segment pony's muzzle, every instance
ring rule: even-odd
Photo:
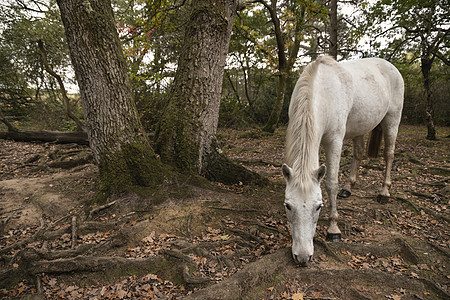
[[[308,266],[311,261],[312,261],[313,255],[305,256],[307,257],[297,255],[293,253],[293,258],[294,260],[299,266],[304,267]]]

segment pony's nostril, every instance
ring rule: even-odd
[[[311,262],[313,258],[313,255],[309,256],[308,262]]]

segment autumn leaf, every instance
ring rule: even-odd
[[[292,295],[292,299],[295,300],[303,300],[304,298],[304,294],[302,293],[296,293]]]

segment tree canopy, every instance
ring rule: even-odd
[[[245,1],[245,7],[236,14],[224,73],[219,126],[266,126],[271,115],[278,115],[282,124],[287,122],[287,109],[293,85],[304,64],[329,51],[331,38],[330,3],[326,1],[295,0]],[[444,1],[385,0],[376,2],[358,1],[337,1],[337,60],[371,56],[378,56],[388,59],[398,66],[411,83],[420,82],[422,86],[412,85],[406,87],[405,117],[407,122],[423,123],[431,114],[436,124],[448,124],[449,107],[445,99],[446,85],[436,83],[448,80],[449,29],[448,8]],[[60,88],[56,79],[45,70],[38,44],[41,39],[45,48],[49,65],[63,80],[69,93],[70,103],[76,116],[83,119],[75,80],[58,8],[55,1],[28,1],[7,0],[1,7],[0,65],[4,71],[0,76],[0,104],[3,114],[15,124],[43,129],[74,129],[77,125],[66,116]],[[153,131],[161,118],[173,85],[184,34],[189,18],[190,1],[176,0],[155,1],[151,0],[122,1],[114,0],[112,4],[116,27],[126,60],[133,96],[141,120],[146,130]],[[421,67],[424,60],[432,63],[429,72]]]

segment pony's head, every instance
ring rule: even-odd
[[[311,175],[311,181],[304,187],[301,182],[296,181],[296,175],[294,170],[285,164],[283,164],[282,169],[284,177],[286,181],[285,199],[284,203],[292,236],[292,253],[294,261],[302,266],[306,266],[312,259],[314,251],[313,240],[320,211],[323,205],[322,195],[320,183],[324,176],[326,171],[326,166],[322,165],[315,171]]]

